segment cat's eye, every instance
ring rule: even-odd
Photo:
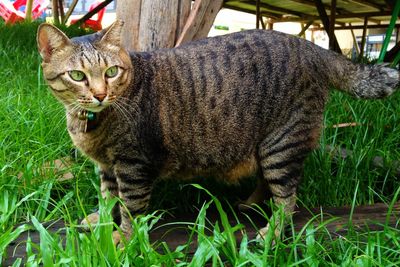
[[[69,71],[68,73],[72,80],[73,79],[75,81],[82,81],[86,79],[86,75],[81,71],[77,70],[71,70],[73,71]]]
[[[108,68],[105,73],[105,75],[107,78],[111,78],[115,77],[118,73],[118,68],[117,66],[113,66],[109,68]]]

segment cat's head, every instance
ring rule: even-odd
[[[66,35],[54,26],[46,23],[40,25],[37,35],[38,48],[43,60],[42,64],[44,76],[56,97],[69,109],[80,110],[82,109],[94,112],[99,112],[112,104],[124,91],[128,86],[131,81],[131,75],[132,65],[129,54],[121,45],[121,31],[123,23],[117,20],[114,24],[98,33],[82,37],[69,39]]]

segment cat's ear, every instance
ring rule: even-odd
[[[46,23],[44,23],[39,26],[37,33],[37,41],[38,49],[42,57],[45,62],[49,62],[51,57],[54,52],[63,48],[71,43],[68,37],[61,31],[53,25]]]
[[[106,29],[105,28],[105,32],[102,38],[101,37],[101,42],[103,42],[114,45],[119,46],[121,45],[121,34],[124,23],[122,20],[116,20],[113,24]]]

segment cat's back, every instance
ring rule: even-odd
[[[215,86],[219,87],[225,85],[232,88],[231,82],[237,85],[246,86],[246,83],[260,78],[279,79],[284,75],[296,68],[300,69],[304,72],[313,72],[320,61],[318,57],[322,49],[308,41],[286,34],[270,30],[248,30],[240,32],[193,41],[172,49],[162,49],[154,51],[148,54],[151,63],[156,71],[156,75],[161,81],[166,82],[171,78],[174,83],[177,79],[184,83],[190,83],[198,81],[206,82],[206,78],[217,83],[206,84],[209,88]],[[223,84],[219,83],[223,80]]]
[[[230,58],[233,59],[237,58],[258,59],[256,58],[249,58],[249,56],[258,56],[259,60],[272,57],[275,60],[280,59],[284,60],[291,56],[303,56],[306,54],[312,54],[322,49],[306,40],[287,34],[271,30],[247,30],[239,32],[192,41],[172,49],[161,49],[151,53],[154,58],[164,60],[167,58],[176,58],[180,60],[196,60],[202,58],[216,60],[220,57]]]

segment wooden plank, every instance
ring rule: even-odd
[[[177,41],[177,40],[181,34],[189,16],[191,10],[192,0],[181,0],[180,2],[179,0],[178,16],[179,20],[178,21],[176,37],[175,44]]]
[[[224,2],[223,7],[229,9],[247,13],[256,15],[256,11],[254,10],[243,9],[236,6],[232,5],[228,2]],[[282,14],[273,12],[263,11],[262,10],[261,14],[266,17],[275,19],[282,18]]]
[[[213,0],[215,1],[207,0],[196,0],[194,4],[183,30],[176,43],[176,47],[177,46],[189,41],[205,38],[207,35],[218,12],[222,6],[224,0]]]
[[[364,25],[348,25],[346,26],[337,26],[336,25],[335,30],[342,30],[359,29],[363,29],[364,27]],[[370,29],[386,29],[388,26],[388,24],[381,24],[379,25],[367,25],[367,28]],[[312,28],[309,30],[313,31],[317,31],[324,30],[326,29],[323,27],[320,27],[316,28]],[[396,28],[400,28],[400,24],[396,24],[395,26]]]
[[[355,17],[353,18],[359,18],[356,13],[351,12],[342,8],[335,7],[337,14],[347,15],[351,15]],[[289,0],[292,1],[310,6],[315,7],[315,5],[314,1],[308,0]],[[323,4],[325,8],[325,10],[332,10],[332,5],[327,4]],[[381,22],[378,20],[373,19],[370,21],[378,24]]]
[[[205,13],[211,1],[212,0],[198,0],[196,1],[195,1],[192,9],[180,36],[179,37],[177,43],[176,41],[176,46],[178,46],[183,43],[188,41],[193,40],[193,38],[199,29]]]
[[[222,6],[223,2],[223,0],[213,0],[208,6],[200,26],[197,32],[194,36],[192,40],[197,40],[202,39],[207,37],[216,17]]]
[[[264,2],[260,2],[259,5],[260,8],[264,8],[271,11],[276,11],[283,14],[288,15],[286,14],[291,14],[296,16],[301,17],[309,15],[309,14],[296,11],[296,10],[289,9],[276,6]],[[259,0],[255,0],[257,1],[241,1],[241,2],[250,4],[256,6]]]
[[[383,11],[387,8],[383,5],[381,5],[377,3],[366,0],[348,0],[351,2],[359,4],[367,7],[371,7],[376,9],[380,11]]]
[[[391,12],[387,11],[383,12],[365,12],[346,14],[338,14],[336,15],[336,19],[350,19],[355,18],[360,19],[366,17],[370,17],[368,18],[374,17],[378,17],[391,16]],[[278,20],[276,21],[279,22],[303,22],[311,20],[321,20],[323,19],[319,16],[309,15],[311,16],[306,16],[302,18],[295,18],[285,17]],[[315,1],[319,1],[321,0],[317,0]]]

